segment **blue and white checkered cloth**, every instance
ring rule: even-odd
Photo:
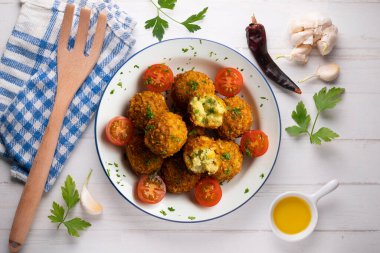
[[[53,106],[56,88],[56,52],[58,35],[63,17],[66,1],[54,0],[23,0],[23,5],[17,22],[6,46],[0,65],[0,155],[12,162],[11,176],[25,181],[45,130]],[[75,96],[65,117],[52,165],[44,190],[49,192],[64,164],[97,108],[103,91],[110,80],[127,59],[127,56],[135,42],[132,33],[135,23],[127,14],[109,0],[93,2],[82,0],[68,0],[69,3],[75,3],[77,7],[88,7],[92,9],[93,15],[90,22],[90,42],[95,29],[97,15],[101,12],[107,13],[107,30],[101,55],[96,65]],[[68,45],[73,46],[80,8],[76,8],[73,33]]]

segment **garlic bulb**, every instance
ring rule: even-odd
[[[336,26],[332,25],[323,30],[323,34],[320,40],[318,41],[317,42],[317,46],[319,51],[322,56],[326,55],[330,53],[334,47],[336,43],[337,39],[338,30]]]

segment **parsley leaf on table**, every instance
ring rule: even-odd
[[[160,15],[160,13],[164,15],[173,21],[184,26],[189,32],[194,32],[202,28],[198,25],[194,24],[196,22],[204,19],[206,13],[209,7],[204,8],[203,10],[196,14],[194,14],[189,17],[184,21],[180,22],[170,16],[161,9],[166,9],[173,10],[177,1],[178,0],[157,0],[157,4],[152,0],[151,2],[157,9],[157,17],[145,21],[145,29],[153,29],[152,31],[153,37],[156,37],[160,41],[162,40],[166,30],[169,26],[168,20],[163,19]]]
[[[75,237],[79,237],[79,235],[78,231],[84,230],[85,229],[91,226],[92,225],[88,222],[77,217],[63,223],[66,227],[70,235]]]
[[[78,190],[76,189],[76,185],[71,176],[69,175],[68,175],[64,183],[64,186],[61,187],[62,192],[62,196],[68,208],[69,209],[73,208],[79,201],[80,200]]]
[[[153,31],[152,32],[154,37],[158,38],[159,40],[160,41],[161,41],[165,32],[165,29],[168,28],[168,23],[166,20],[162,19],[158,16],[154,18],[146,21],[145,24],[145,28],[148,29],[153,27]]]
[[[79,194],[74,181],[70,175],[68,175],[64,183],[64,186],[61,187],[62,196],[66,204],[67,209],[65,211],[65,208],[54,201],[52,205],[51,213],[48,217],[52,223],[58,223],[57,230],[62,223],[67,228],[69,235],[76,237],[80,237],[78,231],[83,230],[92,225],[90,223],[82,219],[77,217],[70,220],[66,220],[67,217],[71,209],[78,203],[80,199]]]
[[[298,124],[293,126],[288,127],[285,129],[288,134],[292,136],[299,136],[303,134],[308,134],[312,144],[320,145],[323,141],[328,142],[340,136],[332,130],[328,128],[324,127],[320,128],[317,132],[314,132],[315,125],[320,113],[326,110],[334,108],[338,102],[339,102],[343,99],[341,97],[345,90],[344,88],[338,88],[334,87],[328,90],[325,86],[317,93],[313,95],[314,102],[318,112],[316,116],[310,133],[308,129],[311,121],[310,115],[307,112],[307,111],[303,102],[301,101],[297,104],[296,108],[292,113],[292,119]]]
[[[158,3],[161,8],[164,8],[173,10],[177,1],[178,0],[158,0]]]
[[[208,9],[208,7],[207,7],[205,8],[197,14],[192,15],[187,19],[180,24],[183,24],[188,30],[188,31],[193,33],[194,32],[202,28],[198,25],[193,24],[193,23],[204,19],[206,13]]]

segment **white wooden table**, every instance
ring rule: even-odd
[[[274,55],[289,52],[290,48],[287,37],[287,23],[295,15],[307,11],[320,11],[329,15],[340,30],[339,43],[331,56],[322,59],[315,51],[309,63],[305,67],[279,60],[279,64],[293,79],[298,80],[316,69],[319,64],[325,61],[335,61],[343,69],[337,85],[347,88],[343,101],[335,109],[321,117],[318,124],[330,127],[341,135],[339,139],[319,147],[310,144],[307,138],[296,139],[288,136],[284,131],[278,161],[268,181],[255,197],[235,212],[217,220],[195,224],[181,224],[164,221],[145,214],[124,200],[115,190],[106,178],[97,157],[94,141],[93,121],[89,127],[70,158],[54,189],[44,197],[23,252],[149,252],[245,252],[366,252],[380,252],[380,112],[380,84],[378,77],[380,70],[380,0],[317,0],[313,1],[293,0],[286,1],[278,0],[217,0],[180,1],[172,15],[181,19],[209,5],[209,11],[200,31],[193,35],[224,43],[236,49],[254,62],[253,58],[247,48],[244,30],[253,11],[259,21],[266,26],[270,53]],[[268,208],[273,198],[284,191],[295,190],[311,193],[334,177],[341,183],[338,189],[319,203],[320,218],[315,232],[306,240],[296,243],[287,243],[278,239],[272,234],[268,222]],[[60,188],[67,174],[71,174],[77,182],[83,182],[90,167],[94,170],[90,188],[105,207],[104,214],[98,218],[87,217],[94,225],[78,239],[68,237],[64,229],[58,230],[47,218],[52,201],[60,199]],[[6,246],[13,216],[24,185],[11,179],[9,172],[10,165],[0,160],[0,252],[7,252]],[[136,43],[135,52],[156,41],[144,27],[144,20],[155,16],[156,11],[149,1],[119,0],[120,6],[139,22],[135,30]],[[313,81],[302,86],[304,93],[300,96],[291,96],[275,86],[272,86],[279,103],[283,128],[293,124],[290,113],[301,98],[308,108],[314,108],[312,95],[324,86],[320,81]],[[7,39],[16,20],[20,6],[16,0],[0,0],[0,53],[4,50]],[[184,28],[172,23],[164,38],[191,36]],[[74,212],[85,215],[79,206]]]

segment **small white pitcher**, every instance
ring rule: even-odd
[[[292,242],[301,240],[309,236],[314,230],[317,224],[318,220],[318,216],[317,203],[320,198],[326,195],[334,190],[339,186],[338,181],[334,179],[329,182],[319,189],[318,191],[311,195],[298,192],[286,192],[282,194],[275,198],[270,207],[270,222],[272,230],[276,236],[286,241]],[[307,228],[299,233],[295,234],[286,234],[279,230],[275,224],[273,216],[274,208],[279,201],[288,197],[297,197],[304,200],[310,208],[311,212],[311,220]]]

